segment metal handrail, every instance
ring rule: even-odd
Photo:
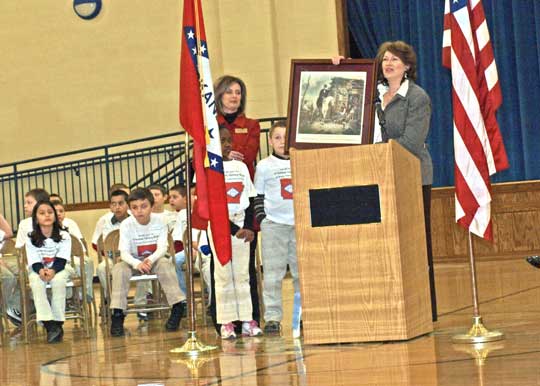
[[[111,184],[120,180],[132,187],[141,184],[183,182],[185,145],[183,139],[137,149],[120,150],[120,147],[170,138],[185,136],[185,131],[180,131],[97,146],[1,164],[0,169],[11,168],[10,172],[0,173],[0,210],[13,226],[19,223],[22,213],[22,195],[27,191],[38,186],[54,190],[65,195],[67,203],[74,204],[107,200],[108,188]],[[259,151],[258,160],[269,153],[268,136],[268,126],[276,121],[284,119],[283,116],[259,119],[262,127],[261,134],[261,145]],[[55,163],[54,160],[72,156],[82,155],[90,152],[101,152],[101,154],[93,155]],[[31,166],[30,164],[42,161],[53,161],[45,165]],[[115,153],[115,148],[121,151]]]

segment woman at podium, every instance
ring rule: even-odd
[[[377,74],[377,94],[375,101],[374,143],[385,142],[392,138],[417,157],[421,163],[422,186],[430,286],[433,322],[437,320],[437,313],[431,240],[430,215],[431,191],[433,176],[432,160],[426,142],[430,127],[431,111],[431,101],[429,96],[420,86],[416,84],[417,66],[416,54],[412,46],[402,41],[389,41],[384,43],[379,47],[375,62]],[[332,57],[332,62],[337,65],[343,57]]]
[[[402,41],[387,41],[380,46],[375,60],[377,72],[377,96],[375,104],[376,112],[374,128],[374,142],[388,142],[389,139],[393,139],[416,156],[421,161],[421,172],[427,247],[433,321],[437,319],[432,250],[431,243],[430,215],[431,187],[433,179],[433,171],[432,160],[426,142],[430,127],[431,110],[431,100],[427,93],[415,83],[417,74],[417,64],[416,55],[412,46]]]

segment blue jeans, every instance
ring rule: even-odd
[[[185,259],[185,255],[184,251],[179,251],[181,252],[176,253],[175,258],[176,269],[176,273],[179,285],[184,294],[187,294],[187,290],[185,277],[185,273],[182,268],[183,263],[184,265]]]

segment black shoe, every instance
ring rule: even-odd
[[[61,342],[63,337],[63,333],[62,322],[54,321],[45,321],[44,324],[47,331],[47,342],[50,343],[57,343]]]
[[[267,321],[269,322],[265,323],[264,332],[265,335],[273,335],[280,334],[281,330],[281,327],[280,322],[276,321]]]
[[[124,336],[125,332],[124,331],[124,320],[125,316],[122,311],[123,310],[114,309],[111,318],[111,328],[110,330],[111,336],[115,337],[119,337]]]
[[[188,316],[188,312],[187,301],[183,301],[181,302],[182,304],[183,310],[182,314],[182,318],[187,318]]]
[[[526,261],[530,264],[536,268],[540,268],[540,256],[536,256],[538,255],[534,256],[530,256],[526,258]]]
[[[179,302],[173,305],[172,309],[171,310],[170,316],[165,326],[167,331],[177,331],[179,328],[180,322],[182,318],[182,316],[186,307],[186,303],[184,300],[183,302]]]
[[[138,312],[140,313],[137,313],[138,320],[141,322],[145,322],[148,321],[148,314],[144,312],[144,313],[142,312]]]

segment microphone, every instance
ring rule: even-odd
[[[379,122],[381,129],[382,142],[388,142],[389,138],[388,134],[387,134],[385,126],[386,122],[384,110],[382,108],[381,101],[379,97],[375,100],[375,106],[376,112]]]

